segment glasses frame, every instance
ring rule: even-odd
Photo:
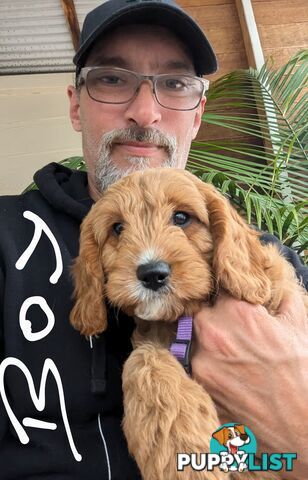
[[[156,100],[158,104],[162,107],[170,110],[183,111],[190,111],[195,109],[199,106],[201,101],[209,87],[209,80],[189,74],[183,74],[183,76],[191,78],[200,82],[203,86],[202,92],[200,94],[200,98],[198,102],[194,107],[185,109],[181,108],[177,108],[167,107],[165,105],[161,104],[158,98],[156,88],[156,84],[158,80],[165,76],[168,77],[173,74],[171,74],[144,75],[130,70],[117,67],[110,67],[98,66],[90,67],[90,66],[81,68],[81,69],[77,78],[76,85],[77,89],[84,84],[85,84],[89,97],[93,100],[99,103],[110,104],[123,104],[128,103],[136,97],[138,93],[141,84],[146,81],[152,83],[153,87],[153,93]],[[111,69],[120,72],[126,72],[132,74],[136,77],[137,81],[137,85],[134,93],[131,98],[125,101],[119,102],[110,102],[106,101],[98,100],[91,95],[90,92],[87,81],[88,75],[92,70],[104,69],[105,68],[109,70]]]

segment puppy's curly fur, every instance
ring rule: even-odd
[[[123,426],[130,451],[135,458],[145,480],[189,480],[238,478],[221,472],[197,472],[186,468],[183,473],[176,470],[176,452],[208,452],[211,435],[219,426],[216,410],[210,397],[198,383],[187,375],[177,360],[169,353],[168,348],[175,334],[175,321],[182,314],[193,315],[207,299],[221,288],[236,298],[265,306],[272,315],[276,313],[283,298],[297,288],[305,295],[295,276],[294,270],[280,254],[274,245],[262,245],[258,234],[243,221],[226,199],[210,185],[204,183],[188,172],[175,169],[155,169],[135,173],[114,184],[92,208],[81,226],[80,251],[73,268],[75,305],[71,313],[71,324],[84,335],[95,335],[105,331],[107,324],[105,298],[136,320],[136,329],[133,336],[134,350],[125,363],[123,372],[124,414]],[[139,265],[162,260],[170,266],[171,271],[167,286],[157,291],[148,290],[137,277],[136,272]],[[190,221],[181,227],[173,224],[174,213],[180,211],[190,214]],[[247,480],[255,477],[248,472],[239,474],[239,478]],[[273,474],[258,474],[258,479],[274,478]],[[113,228],[116,223],[122,224],[121,234]]]

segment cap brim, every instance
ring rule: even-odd
[[[130,24],[144,24],[159,25],[167,28],[178,36],[189,49],[192,55],[197,74],[201,75],[213,73],[217,70],[217,60],[212,48],[201,28],[183,10],[164,4],[159,5],[156,3],[147,2],[136,5],[132,9],[130,5],[118,11],[95,29],[92,33],[82,44],[79,50],[74,57],[73,61],[78,66],[83,66],[89,53],[96,39],[104,33],[118,26]]]

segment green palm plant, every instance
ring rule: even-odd
[[[280,70],[275,70],[267,64],[259,71],[252,69],[234,71],[213,82],[208,92],[206,109],[203,118],[203,129],[206,137],[206,126],[213,124],[223,140],[199,140],[193,143],[190,153],[187,167],[206,182],[211,182],[230,197],[231,201],[246,215],[249,223],[254,223],[260,228],[275,234],[282,242],[298,251],[302,256],[308,247],[308,220],[307,216],[308,204],[308,104],[307,100],[308,72],[308,49],[297,53]],[[245,140],[240,139],[244,134]]]

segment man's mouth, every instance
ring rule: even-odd
[[[164,147],[157,145],[153,143],[139,142],[130,141],[127,141],[123,142],[118,142],[114,143],[114,148],[119,148],[124,150],[129,154],[133,156],[151,156]]]

